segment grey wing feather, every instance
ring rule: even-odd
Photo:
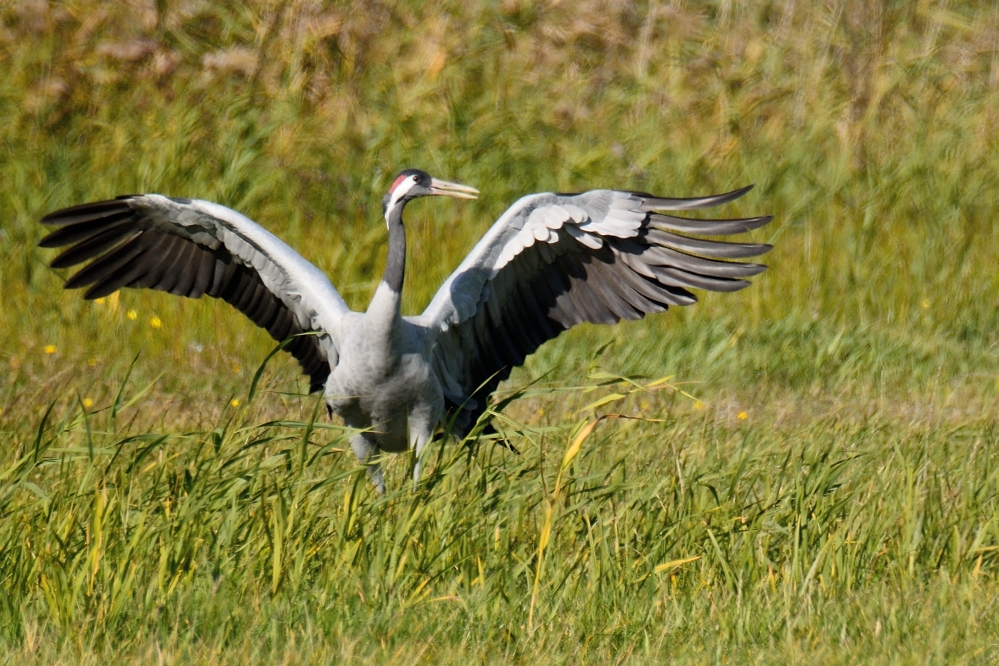
[[[543,193],[524,197],[503,214],[440,289],[421,317],[414,319],[437,336],[431,358],[451,408],[462,408],[454,425],[459,434],[465,434],[485,408],[486,398],[505,377],[541,344],[580,322],[611,323],[665,310],[671,305],[690,305],[698,300],[687,288],[734,292],[750,284],[743,279],[761,273],[765,265],[720,260],[758,256],[772,249],[767,244],[726,242],[689,237],[674,232],[713,235],[740,234],[768,223],[770,216],[728,220],[696,220],[653,212],[665,210],[694,210],[729,202],[745,194],[752,186],[727,193],[691,199],[662,198],[643,193],[597,190],[574,195]]]
[[[204,294],[228,301],[278,341],[313,330],[319,334],[296,337],[286,348],[301,364],[313,391],[321,389],[338,359],[337,346],[341,323],[349,308],[323,273],[276,237],[246,217],[226,207],[206,201],[170,198],[155,194],[120,197],[115,200],[86,204],[54,212],[41,220],[43,224],[59,227],[38,243],[43,248],[68,247],[50,263],[58,269],[89,262],[66,281],[65,288],[87,288],[84,298],[100,298],[124,287],[147,288],[195,298]]]

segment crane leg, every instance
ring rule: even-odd
[[[415,453],[413,480],[414,491],[417,489],[422,470],[422,456],[427,444],[432,440],[433,429],[436,422],[426,410],[420,409],[414,409],[409,416],[409,427],[410,447]]]
[[[415,452],[415,459],[413,477],[414,492],[417,489],[422,470],[422,454],[427,444],[431,439],[429,435],[420,434],[416,437],[414,443],[413,448]]]
[[[356,456],[361,463],[367,465],[367,472],[370,479],[375,486],[379,494],[384,494],[385,490],[382,468],[377,460],[378,449],[374,442],[367,437],[365,433],[359,433],[351,439],[351,446]]]

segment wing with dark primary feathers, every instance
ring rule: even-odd
[[[85,299],[99,298],[125,287],[148,288],[194,298],[206,295],[228,301],[278,341],[312,330],[318,334],[297,337],[286,347],[310,377],[310,390],[320,390],[338,359],[337,346],[341,319],[350,310],[324,274],[283,242],[246,217],[226,207],[206,201],[170,198],[154,194],[129,196],[62,209],[41,219],[42,224],[59,227],[38,243],[43,248],[68,247],[50,263],[56,269],[89,262],[65,282],[66,289],[86,288]]]
[[[414,319],[437,335],[432,360],[451,408],[464,407],[453,422],[458,435],[465,435],[485,409],[489,394],[541,344],[580,322],[611,323],[667,310],[670,305],[688,305],[697,301],[690,288],[729,292],[749,286],[745,279],[766,270],[761,264],[726,261],[760,255],[771,249],[769,245],[706,240],[687,235],[725,235],[748,232],[770,222],[769,216],[740,219],[695,220],[656,212],[700,209],[729,202],[745,194],[752,186],[728,193],[690,199],[671,199],[624,191],[598,190],[573,195],[545,193],[525,196],[504,213],[440,289],[422,316]]]

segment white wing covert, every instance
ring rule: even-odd
[[[93,300],[125,287],[148,288],[194,298],[204,294],[228,301],[278,341],[313,330],[318,334],[295,337],[285,349],[297,359],[310,379],[310,391],[320,390],[338,360],[337,343],[341,321],[350,310],[324,274],[278,238],[238,212],[211,202],[151,194],[126,196],[60,210],[41,219],[43,224],[60,227],[40,241],[40,247],[68,247],[50,263],[55,269],[90,262],[66,281],[65,288],[88,288],[83,297]]]
[[[485,408],[485,399],[508,374],[543,343],[579,322],[610,323],[664,311],[671,305],[690,305],[698,300],[687,288],[734,292],[749,285],[744,279],[766,270],[764,265],[719,260],[752,257],[768,252],[770,245],[695,239],[684,234],[726,235],[750,231],[771,221],[769,216],[740,219],[697,220],[656,213],[661,210],[693,210],[726,203],[745,194],[752,186],[731,192],[693,199],[668,199],[642,193],[598,189],[576,195],[545,193],[525,196],[504,213],[439,290],[418,321],[437,335],[432,360],[450,408],[463,408],[453,422],[458,434],[466,434]]]

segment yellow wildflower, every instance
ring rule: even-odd
[[[137,319],[137,312],[133,309],[131,309],[127,311],[126,315],[128,319],[133,321]]]
[[[233,407],[239,407],[240,403],[239,399],[235,398],[231,400],[230,405]]]
[[[57,350],[56,346],[51,344],[49,344],[44,347],[44,352],[47,354],[54,354]]]
[[[92,407],[94,403],[92,399],[88,398],[84,398],[82,401],[83,406],[88,409]]]
[[[150,326],[154,329],[159,329],[162,327],[162,323],[161,319],[157,316],[153,316],[149,321]]]
[[[748,413],[745,411],[740,411],[736,417],[740,420],[747,420],[748,418]]]

